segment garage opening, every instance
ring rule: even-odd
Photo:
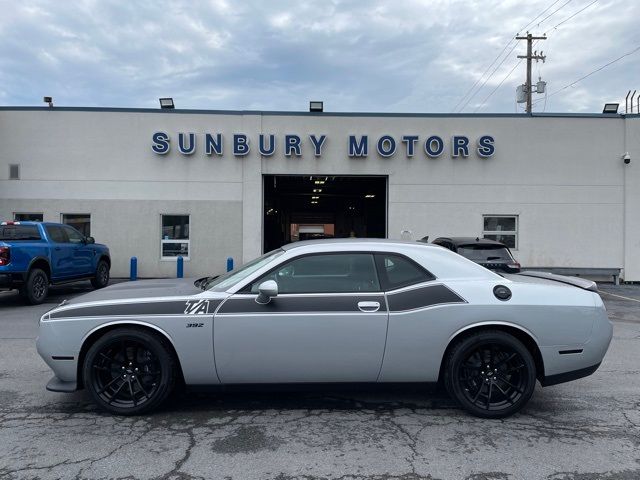
[[[288,243],[303,240],[326,238],[385,238],[387,233],[387,176],[309,176],[263,175],[264,207],[264,233],[263,250],[267,252]]]

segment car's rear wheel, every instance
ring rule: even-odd
[[[109,282],[109,267],[108,263],[104,260],[100,260],[97,265],[96,270],[95,277],[91,279],[92,286],[97,289],[106,287]]]
[[[29,271],[25,285],[21,288],[20,292],[27,303],[33,305],[37,305],[42,303],[48,295],[49,285],[49,278],[46,272],[38,268],[34,268]]]
[[[89,349],[86,355],[83,368],[84,384],[97,404],[104,409],[112,413],[122,415],[135,415],[150,411],[160,405],[172,391],[176,378],[176,364],[172,353],[163,339],[152,333],[137,328],[120,328],[107,333],[96,341]]]
[[[468,336],[453,346],[446,359],[444,378],[446,389],[460,404],[464,409],[477,416],[487,418],[500,418],[508,416],[520,410],[529,400],[535,387],[536,377],[535,363],[531,354],[520,341],[508,333],[500,331],[483,331]]]

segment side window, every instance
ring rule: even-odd
[[[388,291],[411,285],[428,281],[435,279],[433,275],[414,262],[400,255],[393,254],[377,253],[375,256],[376,262],[382,285],[385,291]]]
[[[84,241],[84,237],[77,230],[73,228],[68,226],[65,226],[61,228],[63,228],[65,232],[68,239],[68,242],[78,244],[78,243],[82,243]]]
[[[52,242],[59,243],[67,243],[67,238],[62,228],[63,227],[52,225],[46,225],[46,230],[49,237]]]
[[[251,286],[251,293],[257,293],[259,285],[266,280],[275,280],[278,285],[278,293],[340,293],[363,292],[380,292],[380,285],[376,273],[373,255],[361,253],[345,253],[343,254],[324,254],[304,256],[288,262],[254,282]]]

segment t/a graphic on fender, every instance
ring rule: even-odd
[[[210,304],[209,300],[190,300],[185,302],[185,307],[184,314],[195,315],[201,315],[209,313],[209,308]]]

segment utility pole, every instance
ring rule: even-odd
[[[532,46],[533,40],[546,40],[546,35],[541,37],[535,37],[531,34],[527,32],[527,35],[523,37],[517,35],[516,40],[527,40],[527,56],[522,56],[520,55],[516,58],[527,58],[527,64],[526,91],[527,98],[526,105],[526,112],[531,114],[532,104],[532,85],[531,80],[532,60],[535,59],[537,63],[541,59],[544,63],[545,57],[542,50],[538,56],[537,51],[532,53]]]

